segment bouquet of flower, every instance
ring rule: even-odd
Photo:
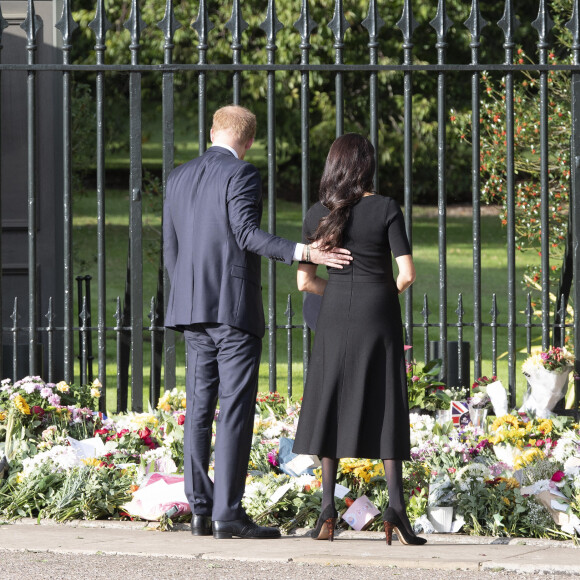
[[[564,348],[555,347],[545,352],[540,352],[529,357],[523,362],[522,369],[524,375],[528,376],[539,368],[558,373],[562,373],[570,370],[574,363],[574,356]]]
[[[549,417],[553,415],[552,410],[560,399],[564,396],[569,374],[573,367],[574,358],[565,348],[554,347],[546,352],[541,352],[530,356],[522,365],[522,372],[527,377],[529,385],[528,390],[525,395],[523,404],[519,411],[530,412],[541,417]]]
[[[186,395],[185,390],[176,388],[171,390],[167,390],[159,400],[157,405],[157,409],[163,412],[170,413],[175,413],[179,411],[183,411],[186,407]]]
[[[488,385],[497,381],[497,377],[495,375],[490,378],[484,376],[477,379],[475,381],[472,385],[472,393],[468,400],[468,403],[471,408],[478,409],[489,409],[492,405],[491,400],[486,388]]]
[[[286,404],[284,396],[277,392],[258,392],[256,400],[256,405],[257,411],[262,417],[273,416],[277,419],[283,418],[286,414]]]

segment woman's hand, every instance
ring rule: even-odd
[[[416,274],[412,257],[411,254],[397,257],[396,260],[399,271],[396,283],[399,294],[403,293],[415,280]]]

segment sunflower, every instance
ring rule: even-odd
[[[497,431],[501,426],[509,430],[511,428],[516,429],[520,426],[520,422],[518,418],[510,414],[496,418],[491,427],[491,431]]]
[[[21,395],[17,395],[13,400],[14,405],[22,414],[29,415],[31,414],[30,408],[28,404],[25,399]]]

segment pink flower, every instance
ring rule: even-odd
[[[419,381],[419,377],[415,375],[412,377],[412,381],[415,382]]]
[[[177,419],[178,426],[179,425],[183,425],[185,421],[185,416],[184,414],[180,414]]]
[[[559,470],[554,473],[551,479],[552,481],[556,482],[556,483],[561,481],[565,476],[565,473]]]
[[[272,465],[276,467],[279,465],[278,460],[278,453],[273,449],[268,452],[267,456],[268,462]]]
[[[56,394],[53,394],[48,397],[48,401],[50,405],[55,406],[61,405],[60,404],[60,400],[61,402],[60,396]]]

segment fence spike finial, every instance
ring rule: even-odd
[[[198,49],[207,49],[208,36],[210,32],[214,27],[209,18],[206,0],[200,0],[198,15],[196,21],[192,24],[192,28],[197,32],[199,40]]]
[[[464,23],[465,27],[470,31],[471,37],[471,47],[479,47],[479,40],[483,29],[488,23],[481,14],[479,0],[472,0],[471,12],[469,18]]]
[[[401,17],[396,25],[402,32],[404,41],[403,48],[412,48],[412,37],[414,30],[418,27],[418,23],[415,19],[413,14],[411,2],[410,0],[405,0]]]
[[[548,47],[547,40],[549,34],[554,25],[554,23],[551,17],[545,0],[540,0],[538,15],[536,19],[532,22],[532,26],[538,31],[539,39],[539,43],[538,45],[540,49]]]
[[[463,305],[462,293],[459,293],[458,298],[458,306],[455,312],[458,316],[458,320],[461,321],[465,313],[465,311]]]
[[[151,322],[150,327],[150,331],[156,324],[157,320],[156,301],[155,296],[151,296],[150,306],[150,310],[148,314],[149,315],[147,315]]]
[[[492,293],[492,306],[490,312],[491,317],[492,315],[492,321],[495,322],[500,313],[500,312],[497,306],[497,302],[496,293]]]
[[[300,16],[298,20],[294,23],[294,27],[298,30],[301,36],[302,43],[300,48],[310,48],[309,41],[311,35],[318,26],[318,25],[311,17],[309,7],[308,0],[302,0]]]
[[[289,292],[287,299],[287,308],[284,314],[287,318],[292,319],[292,318],[295,314],[293,310],[292,305],[291,295]]]
[[[182,25],[174,15],[173,0],[166,0],[166,5],[164,17],[157,25],[158,28],[163,31],[165,40],[165,48],[173,48],[173,40],[175,31],[182,27]]]
[[[72,34],[79,26],[72,16],[72,12],[70,2],[72,0],[64,0],[61,18],[55,26],[62,34],[63,45],[63,49],[67,50],[71,48],[71,40]]]
[[[118,296],[117,295],[116,302],[116,310],[114,316],[115,319],[117,324],[117,328],[115,329],[120,329],[121,326],[122,328],[123,322],[123,313],[122,313],[120,297]]]
[[[431,313],[428,306],[428,298],[427,294],[424,294],[423,307],[423,308],[420,314],[421,314],[426,322],[428,321],[428,318]]]
[[[344,14],[343,4],[342,0],[336,0],[334,10],[333,19],[329,22],[328,26],[333,33],[336,41],[334,47],[339,48],[343,44],[346,31],[351,27]]]
[[[265,20],[260,24],[260,28],[266,32],[267,40],[266,50],[271,51],[276,50],[276,37],[278,32],[284,28],[283,24],[277,19],[277,14],[275,0],[268,0],[268,6]]]
[[[138,51],[140,48],[140,39],[142,31],[146,28],[146,25],[142,18],[140,6],[138,0],[131,0],[131,13],[128,20],[125,22],[124,27],[131,33],[131,43],[129,47],[131,51]]]
[[[225,25],[232,35],[232,43],[231,48],[234,50],[241,49],[241,34],[247,29],[249,25],[244,19],[241,11],[240,0],[234,0],[230,19]]]
[[[438,6],[436,15],[430,22],[431,27],[437,32],[437,41],[438,45],[445,43],[445,38],[448,32],[454,23],[447,15],[446,0],[438,0]]]
[[[107,18],[104,4],[104,0],[98,0],[95,15],[95,17],[88,25],[95,35],[96,41],[95,49],[102,51],[106,49],[105,41],[106,33],[113,27]]]
[[[505,39],[504,48],[508,49],[514,47],[514,35],[516,30],[520,24],[515,14],[512,0],[506,0],[504,14],[497,24],[503,30]]]
[[[577,64],[578,51],[580,51],[580,11],[579,0],[575,0],[573,3],[573,9],[572,13],[571,18],[564,26],[571,32],[572,36],[572,41],[571,48],[575,55],[575,63]]]
[[[26,18],[21,24],[20,27],[26,32],[27,40],[27,50],[35,50],[36,48],[37,35],[42,27],[42,18],[36,14],[33,0],[28,0],[28,4]]]
[[[376,43],[380,30],[385,24],[378,12],[377,0],[370,0],[368,14],[365,20],[362,21],[361,25],[368,31],[370,39],[372,43]]]
[[[14,304],[12,313],[10,317],[13,322],[13,328],[14,330],[17,326],[18,321],[21,317],[18,312],[18,298],[16,295],[14,299]]]
[[[50,297],[49,298],[49,304],[47,313],[45,315],[45,319],[46,317],[48,323],[48,327],[51,328],[53,323],[53,300],[52,296]]]

